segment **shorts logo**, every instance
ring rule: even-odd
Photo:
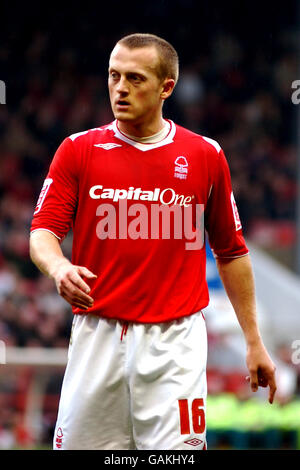
[[[56,448],[60,449],[62,447],[63,433],[61,428],[59,427],[56,434],[55,445],[56,443]]]
[[[187,444],[188,444],[192,446],[196,446],[200,445],[203,441],[196,438],[191,439],[183,442]]]
[[[122,145],[114,143],[106,143],[102,144],[94,144],[95,147],[102,148],[105,150],[110,150],[117,147],[121,147]]]
[[[52,184],[53,180],[52,178],[46,178],[44,181],[44,183],[39,196],[34,215],[38,213],[40,210],[44,201],[51,184]]]
[[[181,179],[185,179],[187,178],[188,168],[188,163],[186,157],[182,156],[178,156],[175,161],[174,177]]]

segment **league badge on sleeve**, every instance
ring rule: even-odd
[[[39,196],[34,215],[38,213],[40,210],[42,206],[46,196],[51,184],[52,184],[53,180],[52,178],[46,178],[44,181],[44,183]]]
[[[240,230],[242,227],[242,225],[240,219],[238,210],[233,193],[232,191],[231,193],[231,201],[234,218],[235,221],[236,231]]]

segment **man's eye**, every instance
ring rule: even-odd
[[[132,75],[131,78],[134,82],[140,82],[141,81],[141,77],[136,75]]]

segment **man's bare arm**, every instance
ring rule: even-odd
[[[217,258],[217,265],[223,284],[234,310],[245,337],[247,348],[247,356],[246,360],[250,375],[250,382],[252,391],[256,391],[259,386],[265,387],[269,386],[269,402],[272,403],[276,392],[275,367],[263,343],[258,327],[255,291],[255,285],[250,256],[248,255],[242,257],[233,259]]]
[[[83,278],[92,279],[98,277],[85,267],[73,265],[64,255],[61,249],[59,241],[52,233],[45,230],[37,230],[30,235],[30,255],[33,262],[42,273],[54,280],[58,292],[66,301],[72,305],[83,309],[87,309],[93,305],[93,299],[89,296],[90,288]]]

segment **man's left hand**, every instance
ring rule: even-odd
[[[250,375],[246,378],[250,383],[251,388],[253,392],[257,391],[259,386],[264,388],[269,386],[269,403],[273,403],[277,387],[276,385],[275,372],[276,368],[274,364],[266,350],[262,344],[252,346],[248,346],[246,362]]]

